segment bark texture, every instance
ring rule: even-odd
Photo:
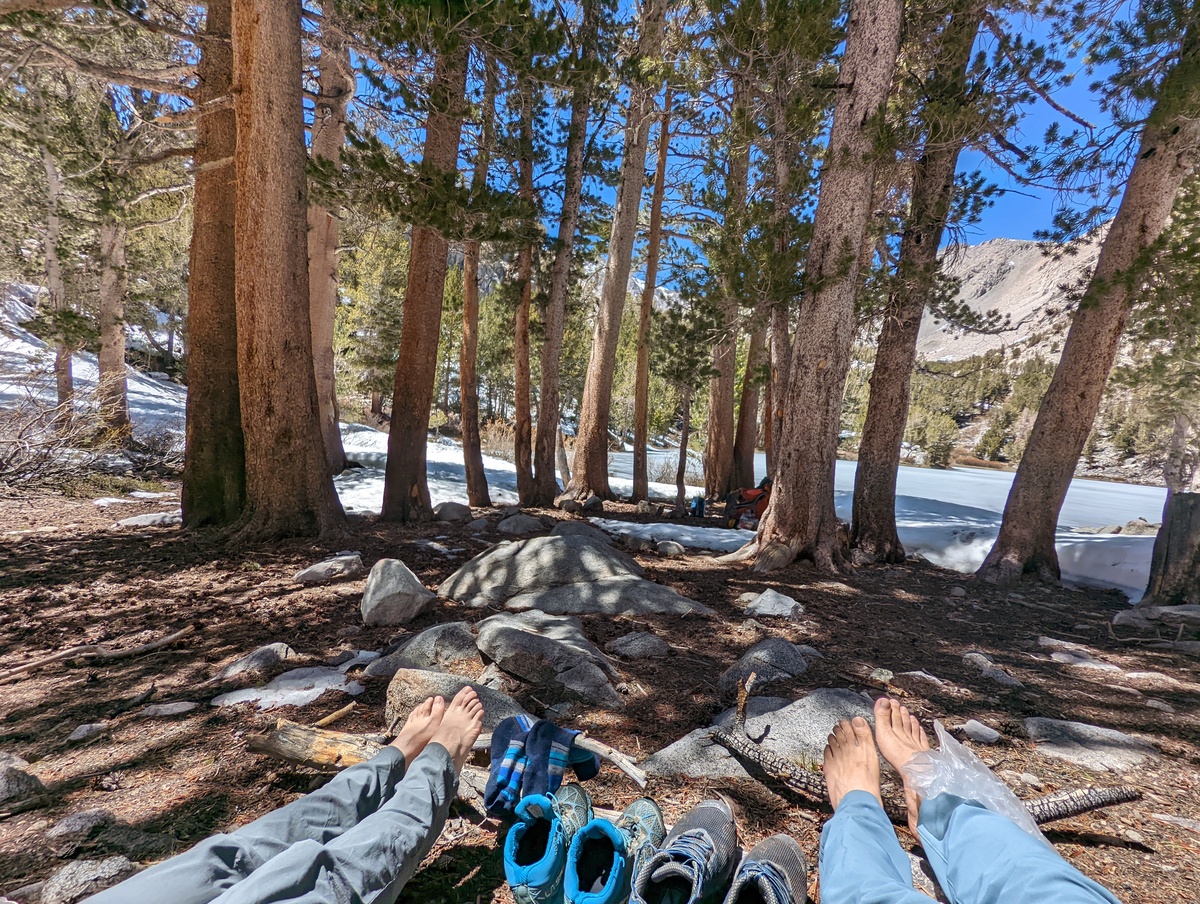
[[[737,487],[734,458],[737,325],[741,301],[734,289],[730,263],[722,268],[719,282],[722,291],[720,332],[712,352],[713,375],[709,381],[709,392],[706,441],[704,453],[705,492],[708,499],[723,499]],[[725,246],[723,256],[729,262],[734,259],[744,237],[743,226],[748,186],[750,145],[741,134],[749,92],[745,77],[735,73],[733,80],[732,118],[725,184],[725,205],[722,241]]]
[[[203,105],[229,95],[232,77],[231,0],[210,0],[198,68],[197,100],[204,111],[197,117],[193,209],[193,231],[190,252],[188,294],[188,387],[182,503],[184,526],[228,525],[240,518],[246,499],[245,459],[238,375],[238,339],[235,306],[235,254],[234,215],[236,199],[233,157],[236,143],[236,125],[233,107]]]
[[[126,340],[124,305],[128,282],[126,263],[127,226],[114,216],[108,216],[102,223],[99,230],[99,248],[100,272],[98,289],[100,344],[98,359],[99,374],[97,396],[103,421],[109,429],[127,433],[130,428],[125,358]]]
[[[409,272],[403,308],[403,323],[395,381],[382,513],[384,520],[425,521],[432,515],[426,472],[426,444],[434,384],[447,263],[448,241],[435,227],[424,225],[412,228]],[[463,116],[469,48],[461,39],[438,53],[433,77],[422,164],[432,178],[446,179],[456,171]]]
[[[464,241],[463,338],[460,347],[460,393],[465,476],[469,505],[488,508],[491,503],[481,449],[477,366],[479,331],[479,270],[481,243],[477,238]],[[481,108],[480,143],[473,170],[471,187],[472,197],[479,197],[485,188],[494,136],[495,98],[497,87],[497,74],[495,62],[490,60],[485,65],[484,97]]]
[[[1000,533],[977,575],[990,583],[1011,584],[1028,573],[1055,582],[1061,575],[1054,541],[1058,515],[1097,411],[1136,292],[1144,253],[1163,230],[1181,184],[1193,166],[1200,135],[1200,34],[1194,26],[1186,34],[1179,61],[1163,80],[1155,106],[1148,117],[1122,200],[1102,245],[1097,265],[1074,317],[1056,371],[1039,410],[1007,500]]]
[[[233,0],[233,34],[237,139],[235,155],[236,191],[236,297],[239,385],[245,442],[247,503],[240,534],[244,539],[293,535],[336,535],[344,529],[344,515],[333,486],[320,427],[312,353],[306,237],[307,181],[302,109],[300,8],[273,0]]]
[[[1149,580],[1144,598],[1138,605],[1164,606],[1200,604],[1200,493],[1188,492],[1172,493],[1168,501],[1162,526],[1155,538]]]
[[[807,262],[806,291],[789,363],[786,396],[774,404],[784,412],[775,447],[774,486],[768,510],[759,529],[754,567],[761,572],[783,566],[800,554],[812,557],[820,569],[836,570],[841,563],[833,486],[841,407],[854,327],[853,309],[861,247],[868,222],[874,178],[872,121],[887,98],[899,47],[903,8],[900,0],[858,0],[851,7],[848,34],[838,82],[847,86],[836,103]]]
[[[971,4],[954,15],[941,35],[941,52],[922,111],[925,145],[914,169],[908,219],[901,240],[897,288],[885,312],[870,383],[869,400],[859,452],[854,491],[851,545],[881,562],[896,563],[904,560],[905,552],[896,532],[895,507],[897,472],[910,401],[912,371],[916,360],[918,332],[923,314],[940,268],[939,251],[954,190],[954,177],[960,152],[967,134],[962,112],[967,100],[967,68],[984,9],[983,4]]]
[[[57,312],[67,310],[66,292],[58,250],[62,227],[60,209],[63,191],[62,177],[55,158],[44,144],[41,148],[42,161],[47,183],[47,226],[44,237],[43,249],[49,310]],[[73,396],[72,351],[61,338],[55,341],[55,357],[54,368],[59,421],[68,420],[72,414]]]
[[[657,286],[657,275],[661,245],[662,209],[665,192],[665,179],[670,143],[670,122],[672,93],[669,85],[665,94],[663,113],[661,119],[657,160],[651,205],[645,278],[640,306],[635,381],[635,411],[632,502],[648,499],[647,446],[648,439],[649,347],[653,302]]]
[[[737,488],[756,486],[755,459],[761,389],[761,384],[757,378],[757,374],[763,362],[765,350],[765,332],[760,328],[755,328],[749,335],[746,366],[741,389],[733,452],[734,462],[734,482]]]
[[[680,442],[676,474],[676,512],[681,514],[686,511],[685,497],[686,493],[686,486],[685,481],[686,475],[688,444],[690,436],[692,394],[690,390],[685,390],[682,401],[682,421]]]
[[[530,319],[532,300],[533,244],[526,244],[518,253],[518,282],[520,294],[514,320],[514,454],[519,502],[524,505],[534,504],[536,496],[532,466],[531,364],[530,359]],[[533,162],[532,105],[528,90],[522,90],[520,158],[518,162],[519,178],[519,194],[532,208],[534,204]]]
[[[580,411],[580,419],[576,440],[572,489],[579,499],[595,494],[602,498],[612,498],[608,478],[609,423],[613,374],[621,320],[625,304],[642,190],[644,186],[648,135],[653,104],[654,86],[640,82],[632,87],[624,137],[624,147],[607,258]],[[637,54],[641,59],[653,59],[660,54],[665,17],[666,0],[650,0],[638,41]]]
[[[331,472],[337,475],[348,466],[341,438],[335,378],[334,332],[338,297],[338,270],[339,212],[314,203],[308,210],[308,247],[313,356],[321,430]],[[326,28],[321,37],[320,75],[318,79],[319,97],[315,103],[311,142],[311,154],[314,160],[339,162],[345,139],[347,109],[355,88],[349,50],[336,29]]]
[[[536,499],[540,505],[551,505],[559,492],[555,479],[556,437],[560,437],[561,406],[560,372],[567,297],[570,290],[570,277],[581,207],[587,125],[595,82],[594,66],[598,28],[598,0],[585,0],[582,4],[583,17],[579,37],[579,66],[582,80],[573,88],[565,154],[563,200],[559,220],[555,254],[552,264],[544,321],[544,339],[541,350],[541,377],[534,459]],[[564,480],[564,488],[569,482],[568,475]]]

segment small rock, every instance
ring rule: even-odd
[[[976,720],[972,719],[962,725],[961,727],[966,736],[977,743],[988,744],[995,744],[1000,740],[1001,736],[1000,732]]]
[[[52,839],[82,836],[86,837],[99,827],[113,825],[117,819],[107,810],[97,808],[87,810],[67,816],[54,825],[45,835]]]
[[[922,670],[902,672],[901,677],[914,679],[914,680],[933,684],[939,686],[944,686],[946,682],[926,671]]]
[[[68,864],[51,875],[42,890],[41,904],[72,904],[111,886],[133,874],[138,868],[125,856],[114,856],[99,860],[77,861]]]
[[[337,634],[339,638],[351,637],[361,633],[362,627],[358,625],[347,625],[338,629]]]
[[[304,584],[315,584],[326,583],[339,579],[354,577],[366,572],[360,554],[351,555],[340,555],[308,567],[295,574],[293,581]]]
[[[610,652],[628,659],[647,659],[662,658],[670,654],[670,647],[666,642],[651,632],[634,632],[618,638],[606,644],[605,649]]]
[[[653,508],[651,504],[648,500],[640,500],[637,504],[636,510],[640,514],[650,514]]]
[[[473,515],[470,506],[458,502],[450,501],[443,501],[433,508],[433,517],[438,521],[459,524],[466,524],[472,521]]]
[[[1157,752],[1150,743],[1115,730],[1076,722],[1045,718],[1026,718],[1025,723],[1026,732],[1043,754],[1067,761],[1097,771],[1125,771],[1157,757]]]
[[[162,718],[180,715],[190,712],[198,708],[199,704],[192,701],[179,701],[170,703],[152,704],[145,707],[140,713],[143,717],[152,718]]]
[[[0,804],[10,804],[26,800],[34,796],[44,793],[46,789],[38,778],[18,768],[11,766],[0,766]]]
[[[286,643],[276,642],[262,646],[240,658],[224,668],[217,676],[217,680],[225,680],[246,673],[257,673],[264,672],[285,661],[297,657],[296,652]]]
[[[771,683],[799,676],[807,670],[807,662],[793,644],[779,637],[769,637],[755,644],[721,675],[718,681],[718,689],[723,698],[729,698],[737,694],[737,690],[749,677],[751,673],[756,674],[755,689]]]
[[[1004,686],[1012,688],[1019,688],[1024,686],[1022,682],[1001,668],[995,665],[989,657],[977,651],[970,651],[962,657],[963,663],[979,669],[981,676]]]
[[[858,549],[854,549],[851,553],[851,560],[853,565],[858,566],[868,566],[876,564],[878,558],[872,553]]]
[[[415,574],[401,561],[396,559],[380,559],[373,567],[368,578],[361,606],[363,620],[365,625],[392,625],[405,624],[426,611],[436,600],[436,595],[422,584]]]
[[[603,500],[596,495],[592,495],[583,502],[581,508],[582,512],[591,513],[599,513],[604,511],[604,507]]]
[[[1144,844],[1146,838],[1141,833],[1133,829],[1129,829],[1124,832],[1124,835],[1127,840],[1136,844]]]
[[[98,734],[108,731],[109,727],[108,722],[99,722],[80,725],[75,729],[68,738],[68,742],[76,742],[81,741]]]
[[[1036,790],[1044,790],[1044,783],[1034,774],[1026,772],[1018,774],[1019,779],[1027,785]]]
[[[895,676],[893,671],[885,668],[873,668],[867,679],[872,682],[883,685],[889,685]]]
[[[744,609],[744,614],[751,617],[772,617],[796,619],[804,615],[805,607],[795,599],[770,588],[768,588],[757,595]]]
[[[491,525],[491,521],[486,517],[479,517],[471,521],[466,525],[465,530],[473,533],[477,533],[489,529]]]
[[[619,536],[621,543],[632,551],[648,551],[654,549],[654,541],[636,534],[626,532],[622,532]]]
[[[542,521],[538,518],[520,513],[517,513],[506,518],[500,522],[497,529],[502,533],[508,535],[524,535],[543,532],[546,528]]]
[[[960,598],[966,597],[967,593],[966,588],[956,585],[951,587],[949,592],[950,596]]]
[[[795,649],[808,661],[820,659],[824,658],[823,654],[813,647],[809,645],[799,644],[795,644]]]
[[[666,540],[660,541],[656,544],[657,552],[662,556],[671,558],[685,555],[686,551],[684,546],[676,541]]]
[[[583,510],[583,505],[574,499],[564,499],[558,506],[560,510],[572,514],[580,514]]]
[[[1170,704],[1165,701],[1153,698],[1148,698],[1145,702],[1146,706],[1161,712],[1170,714],[1176,712]]]

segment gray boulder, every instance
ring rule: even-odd
[[[861,716],[873,723],[872,709],[862,696],[850,690],[825,688],[813,691],[798,701],[774,697],[750,697],[747,708],[746,734],[770,751],[785,759],[819,769],[828,735],[840,720]],[[724,747],[711,741],[709,729],[697,729],[650,757],[641,765],[649,774],[661,776],[683,776],[697,778],[749,778],[747,771]],[[732,726],[735,710],[731,708],[717,717],[713,724],[727,729]]]
[[[1026,718],[1025,731],[1041,753],[1097,771],[1125,771],[1157,758],[1157,751],[1150,743],[1115,730],[1076,722],[1045,718]]]
[[[217,680],[224,680],[247,673],[259,673],[264,672],[285,661],[297,657],[296,653],[287,643],[277,642],[262,646],[236,660],[224,668],[217,676]]]
[[[961,726],[963,732],[970,739],[978,743],[989,744],[995,744],[1000,740],[1001,736],[1000,732],[972,718]]]
[[[580,514],[583,510],[582,504],[575,500],[568,498],[558,503],[559,509],[570,514]]]
[[[0,804],[15,804],[44,793],[46,789],[38,778],[14,766],[1,766],[0,771]]]
[[[612,539],[606,532],[585,521],[559,521],[550,532],[550,536],[582,536],[601,544],[612,545]]]
[[[807,669],[807,662],[797,647],[781,637],[769,637],[755,644],[721,675],[718,682],[718,690],[724,698],[736,695],[738,688],[752,673],[756,674],[755,687],[761,687],[776,681],[789,679],[803,674]]]
[[[626,576],[587,582],[575,583],[518,594],[507,601],[505,607],[513,611],[536,610],[550,614],[582,614],[639,615],[660,614],[709,616],[714,614],[712,609],[677,593],[669,587],[635,576]]]
[[[98,860],[76,861],[68,864],[52,874],[43,887],[41,895],[41,904],[72,904],[111,886],[133,874],[138,868],[125,856],[114,856]]]
[[[356,554],[339,555],[303,569],[294,576],[294,581],[303,584],[316,584],[327,583],[335,580],[354,577],[364,573],[365,569],[360,555]]]
[[[655,548],[655,544],[653,540],[634,533],[626,532],[621,532],[618,537],[623,545],[631,550],[639,552],[648,551]]]
[[[484,620],[478,624],[478,647],[502,669],[535,685],[562,690],[569,697],[607,706],[619,706],[620,699],[608,679],[617,673],[602,652],[588,641],[578,619],[530,611],[517,614],[503,613]]]
[[[545,524],[538,518],[520,513],[516,513],[502,520],[497,528],[501,533],[509,535],[524,535],[543,532],[546,528]]]
[[[656,543],[656,550],[661,555],[669,558],[680,557],[686,554],[686,550],[684,546],[676,541],[668,540],[663,540]]]
[[[793,598],[768,587],[751,600],[744,610],[744,614],[751,617],[773,617],[793,619],[803,616],[806,608]]]
[[[528,714],[517,702],[505,694],[459,676],[441,672],[416,669],[401,669],[394,674],[387,689],[385,709],[385,728],[395,725],[397,730],[412,709],[428,697],[439,695],[449,701],[464,687],[469,685],[475,689],[484,707],[483,731],[492,731],[503,719],[516,715]]]
[[[457,524],[466,524],[473,520],[473,514],[469,506],[458,502],[444,501],[434,507],[433,514],[435,520],[445,522]]]
[[[605,649],[609,652],[630,659],[652,659],[666,657],[670,652],[670,647],[664,640],[650,632],[634,632],[618,638],[606,644]]]
[[[465,622],[450,622],[434,626],[419,633],[407,641],[396,651],[373,661],[365,668],[364,675],[368,677],[392,677],[399,669],[443,669],[466,662],[481,669],[483,665],[470,625]]]
[[[85,740],[96,735],[102,734],[108,731],[110,726],[108,722],[101,722],[84,724],[76,727],[69,736],[67,740],[70,742],[77,742]]]
[[[1008,688],[1024,688],[1023,682],[1010,674],[1002,668],[994,664],[990,657],[977,651],[971,651],[963,655],[962,660],[964,664],[978,669],[982,677]]]
[[[19,769],[25,769],[30,765],[28,761],[17,755],[0,750],[0,769],[11,767]]]
[[[549,536],[498,544],[465,564],[438,587],[438,596],[478,607],[503,602],[521,593],[548,589],[566,584],[593,582],[615,577],[642,576],[642,570],[631,558],[608,545],[583,536]]]
[[[380,559],[373,567],[368,578],[361,606],[361,611],[364,623],[368,625],[392,625],[405,624],[425,612],[436,601],[436,595],[425,587],[404,563],[396,559]]]
[[[603,499],[595,495],[591,495],[582,504],[581,508],[582,512],[589,513],[600,513],[604,511]]]

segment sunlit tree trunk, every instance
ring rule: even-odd
[[[772,499],[759,529],[756,548],[746,551],[754,556],[756,570],[764,571],[784,566],[800,554],[811,556],[821,569],[836,570],[841,561],[833,485],[841,407],[854,330],[854,301],[860,252],[869,218],[874,177],[874,122],[888,95],[899,47],[903,8],[901,0],[856,0],[851,7],[845,51],[838,80],[844,87],[836,103],[806,266],[806,289],[788,369],[787,396],[774,402],[784,412],[776,442]]]
[[[851,544],[879,562],[903,562],[905,552],[897,533],[895,514],[897,472],[909,407],[912,371],[916,360],[919,326],[940,269],[939,250],[954,192],[955,171],[968,126],[963,119],[972,46],[986,5],[973,3],[956,12],[942,34],[937,69],[927,83],[927,94],[922,115],[925,146],[914,167],[909,214],[901,240],[897,286],[885,312],[870,383],[869,401],[858,456],[854,493]]]
[[[649,393],[649,347],[652,309],[657,285],[657,274],[661,245],[662,209],[665,192],[665,178],[670,145],[670,124],[672,93],[669,85],[665,93],[660,129],[656,170],[651,205],[645,278],[640,307],[635,382],[635,399],[632,503],[648,498],[647,456]]]
[[[98,303],[100,342],[98,361],[99,377],[97,391],[97,399],[105,425],[114,431],[127,432],[130,428],[125,357],[126,341],[124,306],[128,282],[126,263],[127,226],[111,214],[105,218],[99,229],[99,250],[100,272],[98,284]]]
[[[741,390],[734,444],[734,482],[739,487],[750,487],[756,485],[755,462],[756,442],[758,438],[760,397],[761,384],[757,377],[765,353],[765,333],[760,327],[756,327],[749,335],[746,366]]]
[[[427,521],[432,514],[426,471],[426,446],[436,370],[444,287],[447,269],[448,241],[434,227],[421,225],[412,229],[408,277],[403,310],[403,323],[394,388],[382,514],[384,520]],[[430,89],[430,102],[423,153],[423,166],[438,174],[456,172],[465,98],[469,47],[462,39],[451,38],[456,42],[439,50]]]
[[[47,183],[47,221],[43,244],[43,249],[49,310],[56,312],[67,310],[66,293],[58,247],[62,233],[60,206],[62,202],[63,186],[61,173],[54,157],[44,144],[40,149]],[[55,342],[55,359],[54,366],[59,421],[64,422],[71,418],[73,401],[72,351],[63,339],[59,338]]]
[[[197,118],[194,155],[193,228],[189,263],[187,328],[188,344],[188,388],[182,504],[184,526],[229,525],[240,517],[246,500],[246,473],[238,375],[238,341],[235,305],[235,241],[234,228],[236,192],[234,160],[237,127],[231,99],[223,105],[219,99],[229,97],[232,75],[231,0],[209,0],[198,68],[197,102],[202,111]]]
[[[632,86],[625,127],[624,147],[607,258],[581,406],[576,442],[572,489],[578,498],[593,495],[610,498],[608,475],[609,424],[612,386],[620,324],[625,304],[640,202],[645,180],[645,162],[655,86],[640,81]],[[660,54],[665,17],[666,0],[650,0],[643,21],[637,49],[637,56],[650,61]]]
[[[333,486],[320,426],[312,352],[306,232],[307,186],[301,75],[301,9],[275,0],[234,0],[233,33],[237,138],[235,155],[236,193],[236,297],[239,386],[245,438],[247,506],[242,519],[241,537],[249,540],[288,535],[338,535],[344,531],[344,515]]]
[[[1191,171],[1200,133],[1200,31],[1195,25],[1186,33],[1179,60],[1160,84],[1157,101],[1146,122],[1120,205],[1101,247],[1098,262],[1073,319],[1055,375],[1041,403],[1007,500],[1000,534],[977,574],[986,581],[1008,585],[1028,573],[1055,582],[1061,575],[1054,541],[1059,512],[1095,417],[1137,289],[1143,252],[1157,239],[1167,221],[1182,182]]]
[[[322,434],[332,473],[338,474],[348,466],[339,428],[339,409],[336,394],[334,336],[338,296],[338,268],[339,212],[314,203],[308,210],[308,244],[313,356]],[[338,162],[345,140],[347,107],[356,90],[348,46],[335,28],[325,28],[321,35],[320,75],[318,79],[319,97],[315,103],[310,152],[314,160]]]
[[[531,369],[530,354],[530,318],[532,298],[533,245],[525,244],[518,253],[518,280],[520,294],[514,320],[514,453],[519,502],[524,505],[534,504],[536,498],[532,462]],[[519,169],[519,194],[533,209],[534,205],[533,163],[532,100],[526,87],[521,92],[521,131]]]
[[[676,511],[681,514],[686,510],[685,501],[686,489],[685,485],[689,439],[690,437],[692,389],[685,389],[682,401],[682,425],[676,475]]]

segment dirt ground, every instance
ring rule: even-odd
[[[292,582],[295,571],[343,548],[359,549],[367,566],[383,556],[402,558],[431,588],[496,537],[444,525],[409,528],[362,519],[352,521],[353,540],[330,548],[297,541],[260,548],[230,548],[219,534],[163,528],[113,530],[116,519],[167,508],[166,500],[99,508],[89,500],[48,497],[0,500],[0,671],[81,643],[136,646],[192,624],[198,631],[169,649],[114,662],[61,661],[0,683],[0,751],[23,756],[51,792],[47,806],[19,814],[0,814],[0,894],[43,880],[69,857],[101,856],[102,846],[65,852],[46,841],[46,831],[65,816],[100,807],[130,826],[158,835],[176,852],[293,800],[324,780],[315,773],[248,752],[245,739],[283,717],[308,724],[344,705],[346,697],[330,692],[309,706],[258,713],[249,705],[218,709],[206,705],[218,688],[202,685],[230,660],[262,644],[284,640],[305,657],[287,667],[326,661],[349,649],[377,650],[441,620],[479,621],[491,611],[441,604],[406,628],[361,628],[358,610],[364,579],[305,589]],[[580,710],[563,721],[635,756],[647,756],[721,712],[716,679],[750,644],[773,634],[814,646],[824,654],[805,675],[769,692],[797,697],[819,686],[896,693],[927,723],[938,717],[952,728],[973,717],[1001,730],[1005,738],[998,746],[971,746],[1023,796],[1091,786],[1132,785],[1143,799],[1052,825],[1047,834],[1062,854],[1126,902],[1200,901],[1200,832],[1155,818],[1155,814],[1200,820],[1200,679],[1195,658],[1148,648],[1144,639],[1119,638],[1108,629],[1110,616],[1127,604],[1120,595],[1026,586],[1010,594],[922,562],[868,567],[833,581],[799,564],[764,578],[701,555],[672,559],[639,553],[649,576],[718,610],[715,619],[585,617],[586,632],[598,646],[633,629],[652,629],[674,648],[668,659],[619,663],[627,702],[619,712]],[[652,780],[649,789],[672,823],[694,801],[721,792],[735,803],[745,844],[779,831],[795,835],[809,860],[813,896],[819,832],[830,811],[756,782]],[[495,825],[458,811],[403,900],[428,902],[507,902]],[[1036,753],[1022,735],[1022,720],[1033,714],[1109,726],[1148,739],[1162,752],[1155,764],[1120,775],[1090,772]],[[1058,664],[1036,643],[1040,634],[1081,642],[1124,670],[1160,673],[1135,680]],[[802,622],[747,622],[736,604],[741,593],[770,586],[806,605]],[[620,809],[642,792],[608,764],[588,788],[597,804]],[[385,682],[369,683],[357,710],[337,725],[341,731],[381,731]],[[968,650],[982,651],[1025,683],[1022,689],[999,688],[961,661]],[[163,720],[140,717],[143,702],[200,701],[188,715]],[[946,682],[942,686],[896,677],[886,686],[869,677],[874,669],[929,672]],[[67,740],[77,725],[104,721],[110,729],[78,744]],[[456,552],[448,555],[421,543],[431,539]],[[646,519],[619,505],[615,517]],[[901,842],[910,849],[916,842],[902,829]]]

